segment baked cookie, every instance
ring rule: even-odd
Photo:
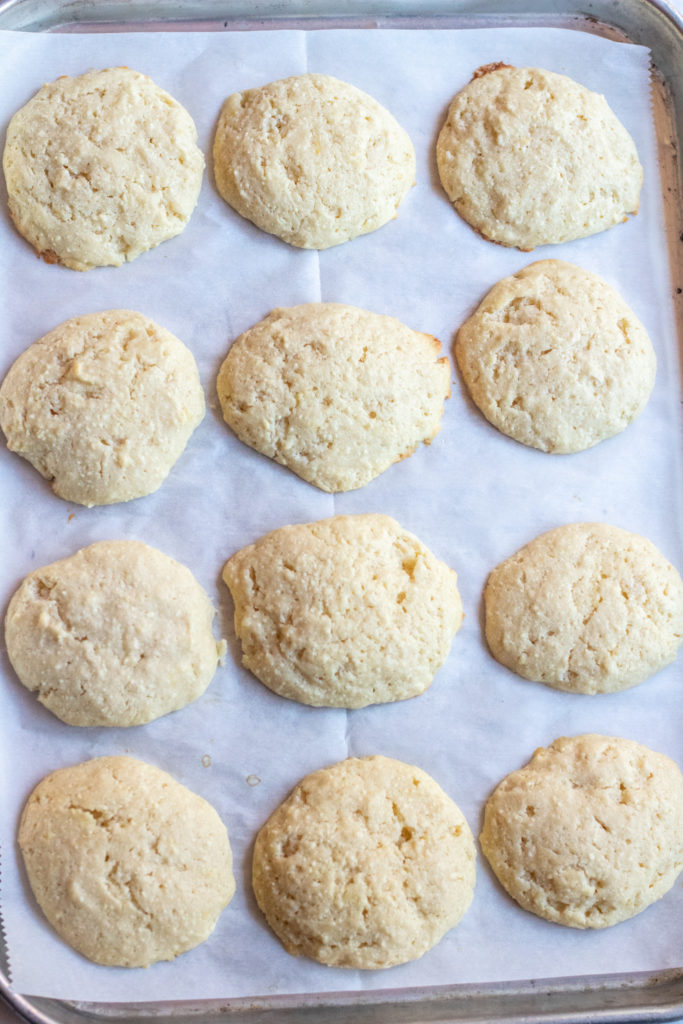
[[[308,705],[353,708],[414,697],[427,689],[449,653],[452,638],[460,627],[463,616],[455,572],[436,558],[420,541],[388,516],[377,514],[339,515],[319,522],[281,527],[234,554],[224,566],[223,576],[235,603],[235,630],[242,644],[242,663],[275,693]]]
[[[683,866],[683,776],[674,761],[631,740],[590,734],[556,740],[547,748],[539,748],[525,767],[512,773],[501,782],[487,801],[480,844],[502,886],[524,909],[550,921],[576,928],[605,928],[635,916],[670,890]]]
[[[325,249],[377,229],[396,216],[398,206],[415,180],[416,157],[410,139],[391,114],[374,99],[352,85],[326,75],[305,73],[232,95],[224,102],[217,124],[213,152],[216,185],[221,196],[237,212],[263,230],[295,246],[312,249]]]
[[[638,684],[674,660],[683,638],[683,582],[679,574],[648,539],[601,522],[564,525],[539,536],[494,569],[485,586],[486,639],[495,658],[518,675],[565,691],[592,694],[620,691]]]
[[[475,881],[475,849],[471,832],[460,810],[429,775],[417,768],[384,756],[351,758],[306,776],[263,826],[256,839],[253,861],[253,886],[259,906],[288,953],[307,956],[330,966],[370,969],[389,967],[419,958],[457,924],[471,903]]]
[[[460,216],[488,240],[529,251],[539,245],[565,242],[610,228],[638,211],[643,172],[633,140],[603,98],[568,77],[538,68],[518,68],[499,63],[478,69],[471,82],[454,97],[437,141],[437,165],[443,188]]]
[[[273,311],[236,340],[222,366],[216,384],[225,420],[243,442],[291,469],[294,473],[327,492],[347,491],[364,485],[397,461],[410,455],[421,442],[429,443],[439,430],[445,399],[450,395],[450,367],[436,338],[412,330],[393,318],[337,303],[310,303]]]
[[[183,231],[199,197],[204,165],[193,120],[183,107],[145,75],[123,67],[91,71],[73,78],[63,76],[44,86],[9,122],[3,160],[10,212],[18,230],[47,262],[83,271],[98,266],[117,266]]]
[[[10,449],[28,460],[51,484],[57,496],[88,507],[130,500],[153,492],[162,484],[204,415],[205,403],[197,367],[191,352],[176,337],[141,314],[125,310],[112,310],[69,319],[29,346],[13,365],[0,388],[0,424]]]
[[[88,959],[108,966],[143,967],[161,960],[170,960],[206,940],[235,892],[228,832],[212,806],[161,770],[128,756],[102,757],[55,771],[40,782],[29,798],[21,819],[18,839],[31,888],[45,916],[63,940]]]
[[[653,388],[656,369],[655,351],[643,326],[617,292],[596,275],[558,259],[536,262],[497,283],[458,332],[455,353],[462,375],[474,402],[497,429],[520,442],[549,453],[570,453],[586,449],[623,430],[641,413]]]
[[[205,591],[187,568],[155,549],[135,540],[100,541],[27,576],[11,599],[6,617],[5,633],[8,656],[21,682],[58,718],[74,726],[128,726],[146,723],[188,704],[206,691],[225,648],[225,642],[216,643],[211,628],[214,610]]]

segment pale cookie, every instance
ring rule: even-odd
[[[642,412],[654,385],[656,366],[654,348],[643,326],[617,292],[597,276],[571,264],[556,259],[535,263],[497,283],[459,331],[454,352],[465,382],[474,402],[496,429],[522,443],[543,451],[561,454],[581,451],[625,429]]]
[[[57,718],[76,726],[127,726],[143,724],[183,707],[199,697],[209,685],[226,644],[216,644],[212,631],[213,608],[206,593],[187,568],[153,548],[134,540],[99,541],[64,559],[34,571],[22,583],[10,601],[5,624],[7,653],[20,680]]]
[[[390,113],[373,98],[352,85],[326,75],[305,73],[232,95],[224,102],[217,124],[213,153],[217,188],[226,203],[259,228],[299,248],[326,249],[378,228],[396,216],[398,207],[415,180],[416,161],[412,141]]]
[[[435,337],[412,330],[394,318],[335,303],[311,303],[274,311],[235,341],[218,374],[217,388],[224,418],[242,441],[285,466],[304,479],[329,492],[346,491],[363,486],[395,462],[410,455],[421,442],[429,443],[439,430],[445,399],[450,395],[450,367]]]
[[[70,319],[32,344],[14,363],[0,388],[0,424],[10,449],[25,458],[50,482],[57,496],[88,507],[130,500],[153,492],[162,484],[204,415],[205,403],[197,367],[191,352],[176,337],[141,314],[125,310],[112,310]]]
[[[431,777],[420,769],[389,758],[378,756],[359,759],[351,758],[306,776],[260,830],[256,840],[253,861],[253,884],[258,904],[288,953],[306,956],[330,966],[367,969],[386,968],[419,958],[459,922],[471,903],[475,882],[475,849],[472,834],[460,810]]]
[[[565,76],[537,68],[519,68],[497,63],[478,70],[471,82],[454,97],[437,141],[437,163],[442,184],[457,213],[486,239],[528,251],[539,245],[564,242],[596,233],[622,222],[638,210],[643,173],[633,140],[602,97]]]
[[[161,960],[169,960],[207,940],[235,891],[228,834],[214,807],[156,767],[126,756],[99,758],[59,770],[45,777],[30,796],[21,819],[18,838],[31,888],[45,916],[62,939],[89,960],[108,966],[143,967]]]
[[[224,566],[223,576],[235,603],[235,629],[242,646],[242,663],[275,693],[308,705],[353,708],[414,697],[427,689],[449,652],[452,639],[462,623],[463,616],[455,572],[436,558],[420,541],[388,516],[376,514],[340,515],[314,523],[281,527],[234,554]]]
[[[590,734],[556,740],[547,748],[539,748],[525,767],[512,773],[501,782],[487,801],[480,844],[502,886],[524,909],[550,921],[575,928],[604,929],[639,913],[671,890],[683,865],[683,776],[674,761],[631,740]]]
[[[9,125],[3,161],[10,211],[16,227],[46,261],[82,271],[98,266],[117,266],[183,231],[198,200],[204,166],[203,154],[197,145],[196,127],[187,111],[148,77],[124,67],[89,72],[73,78],[63,76],[41,88],[35,96],[14,115]]]
[[[578,523],[559,527],[536,538],[493,570],[485,587],[486,638],[494,658],[522,677],[562,690],[588,694],[609,693],[635,686],[674,660],[683,637],[683,582],[677,571],[648,539],[603,523]]]

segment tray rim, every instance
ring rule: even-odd
[[[12,991],[4,976],[0,974],[0,1002],[4,1001],[27,1024],[110,1024],[137,1024],[147,1021],[181,1024],[225,1018],[236,1024],[349,1024],[352,1009],[355,1024],[474,1024],[543,1024],[646,1024],[679,1020],[683,1003],[683,967],[656,973],[621,974],[533,980],[522,982],[451,985],[434,988],[392,989],[370,992],[339,992],[201,1001],[193,1000],[162,1003],[92,1003],[23,996]],[[645,991],[651,998],[646,1005],[641,997]]]
[[[667,0],[524,0],[418,0],[0,0],[0,28],[18,31],[89,31],[161,30],[165,23],[188,30],[231,30],[366,26],[410,28],[417,21],[459,28],[510,25],[556,25],[604,34],[615,31],[622,40],[650,47],[655,86],[655,104],[670,128],[669,146],[660,148],[660,163],[673,191],[674,222],[667,225],[674,308],[683,346],[683,262],[680,258],[683,230],[683,18]],[[284,996],[143,1003],[92,1003],[24,996],[11,988],[0,904],[0,1002],[29,1024],[78,1024],[85,1021],[131,1024],[152,1019],[172,1024],[225,1017],[238,1024],[349,1024],[352,1009],[354,1024],[443,1024],[476,1021],[492,1024],[616,1024],[683,1021],[683,965],[666,971],[534,979],[523,981],[354,992],[304,993]]]

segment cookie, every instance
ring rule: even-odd
[[[306,956],[329,966],[369,969],[389,967],[419,958],[459,922],[471,903],[475,882],[475,849],[471,832],[460,810],[429,775],[417,768],[384,756],[351,758],[306,776],[260,830],[255,843],[253,862],[253,887],[259,906],[288,953]]]
[[[10,600],[5,623],[6,650],[19,679],[50,711],[67,724],[82,726],[127,726],[143,724],[183,707],[199,697],[209,685],[226,643],[216,644],[211,627],[214,610],[206,593],[187,568],[153,548],[134,540],[101,541],[28,575]]]
[[[654,385],[656,366],[655,351],[644,327],[616,291],[599,277],[574,265],[556,259],[537,262],[498,282],[458,332],[455,350],[457,362],[472,399],[486,417],[501,432],[522,443],[547,452],[560,454],[581,451],[625,429],[642,412]]]
[[[82,271],[99,266],[118,266],[183,231],[198,200],[204,168],[204,157],[198,146],[195,126],[188,112],[148,77],[124,67],[90,71],[74,78],[63,76],[44,86],[9,122],[3,162],[10,212],[17,229],[46,261]]]
[[[377,514],[340,515],[313,523],[281,527],[234,554],[224,566],[223,576],[235,603],[235,631],[242,644],[242,663],[274,692],[307,705],[352,708],[410,698],[426,691],[449,652],[452,639],[463,619],[455,572],[437,559],[420,541],[388,516]]]
[[[454,97],[436,143],[437,164],[442,186],[458,214],[487,240],[529,251],[539,245],[562,243],[602,231],[624,221],[638,210],[643,174],[634,142],[603,97],[563,75],[541,69],[494,64],[478,69],[471,82]]]
[[[192,433],[203,417],[206,404],[192,353],[173,335],[138,312],[111,310],[70,319],[32,344],[14,363],[0,388],[0,424],[10,449],[25,458],[50,482],[57,496],[88,507],[125,501],[152,493],[160,486],[183,451]]]
[[[670,891],[683,867],[683,774],[671,759],[630,740],[592,734],[560,739],[536,751],[527,766],[505,777],[487,801],[480,843],[501,885],[524,909],[553,922],[580,929],[597,929],[612,926],[637,914]]]
[[[18,839],[31,888],[49,923],[66,943],[95,963],[111,966],[142,967],[161,960],[169,960],[207,940],[235,891],[228,833],[213,806],[157,768],[128,756],[101,757],[55,771],[43,779],[31,794],[22,814]]]
[[[273,311],[235,341],[218,374],[217,389],[225,420],[241,440],[326,492],[339,492],[361,487],[397,461],[412,454],[421,442],[429,443],[439,430],[445,401],[450,393],[450,367],[436,338],[410,329],[393,318],[338,303],[310,303]]]
[[[683,638],[683,582],[677,571],[648,539],[601,522],[564,525],[539,536],[493,570],[484,591],[487,642],[495,659],[522,677],[562,690],[586,694],[611,693],[637,685],[674,660]]]
[[[221,196],[239,214],[263,230],[297,247],[321,250],[378,229],[396,215],[398,207],[415,180],[416,161],[412,141],[390,113],[373,98],[352,85],[326,75],[305,73],[232,95],[224,102],[217,124],[213,152],[216,185]]]

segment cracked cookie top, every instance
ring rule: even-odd
[[[400,204],[415,181],[416,158],[411,140],[389,111],[372,97],[353,86],[328,75],[304,73],[231,95],[224,103],[217,124],[213,153],[216,184],[222,198],[240,214],[261,229],[301,248],[325,249],[377,229],[395,217]]]
[[[480,840],[483,851],[504,889],[526,910],[548,920],[575,928],[605,928],[632,917],[669,892],[683,866],[683,775],[672,759],[627,739],[590,734],[555,740],[548,748],[539,748],[526,766],[506,776],[487,801]]]
[[[223,576],[235,603],[235,630],[241,642],[243,664],[274,692],[307,705],[353,708],[410,698],[425,691],[446,658],[463,618],[456,573],[392,518],[379,514],[338,515],[318,522],[281,527],[235,553],[224,566]]]
[[[10,449],[28,460],[51,483],[57,496],[89,507],[130,500],[151,493],[161,486],[205,412],[204,396],[193,355],[179,339],[140,313],[123,310],[111,310],[70,319],[36,341],[15,361],[0,388],[0,424]]]
[[[253,860],[253,885],[258,904],[289,954],[307,956],[326,965],[370,969],[389,967],[419,958],[457,924],[471,903],[475,881],[475,849],[472,835],[462,812],[430,776],[420,769],[384,756],[349,759],[306,776],[263,826],[256,839]]]
[[[52,713],[68,724],[88,727],[141,725],[187,705],[203,693],[212,679],[226,643],[216,643],[212,631],[213,608],[205,591],[187,568],[161,552],[135,540],[118,540],[97,542],[71,556],[41,568],[29,574],[11,598],[4,624],[8,656],[20,680]]]
[[[392,317],[338,303],[309,303],[275,310],[236,339],[222,365],[216,383],[224,418],[243,442],[291,469],[299,476],[329,493],[360,488],[398,460],[409,457],[422,442],[429,443],[439,431],[445,401],[450,393],[450,366],[436,338],[409,328]]]
[[[620,295],[598,276],[562,260],[538,261],[497,283],[457,333],[455,356],[471,397],[489,422],[503,433],[521,443],[556,455],[582,451],[624,430],[643,411],[655,383],[656,355],[646,330]]]
[[[74,78],[63,76],[45,86],[10,120],[3,160],[10,212],[17,229],[49,264],[56,262],[75,270],[87,270],[97,266],[117,266],[183,231],[198,200],[205,160],[196,143],[197,133],[189,112],[145,75],[124,67],[90,71]]]
[[[452,101],[435,147],[442,186],[459,215],[488,240],[529,251],[539,245],[565,242],[610,228],[638,210],[643,173],[633,140],[604,98],[566,76],[538,68],[518,68],[500,63],[482,67]]]
[[[604,523],[577,523],[562,526],[540,535],[491,571],[484,593],[487,641],[495,659],[521,676],[565,691],[592,694],[620,691],[640,683],[675,659],[683,638],[683,582],[679,574],[649,539]]]
[[[45,916],[63,940],[91,961],[109,966],[142,967],[160,960],[170,960],[207,939],[235,891],[228,832],[214,808],[159,768],[127,756],[98,758],[55,771],[43,779],[29,797],[21,819],[18,838],[31,888]]]

